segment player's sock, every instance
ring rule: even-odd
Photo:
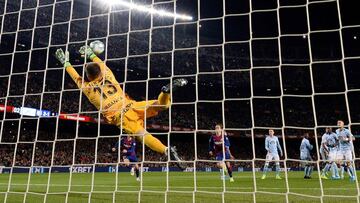
[[[322,175],[326,175],[326,172],[329,171],[329,170],[331,166],[331,164],[329,163],[327,163],[324,168],[322,174]]]
[[[149,133],[144,135],[143,140],[145,145],[154,151],[158,152],[165,155],[167,148],[164,144],[160,143],[162,142],[150,134]],[[137,136],[138,138],[141,136]]]
[[[280,172],[280,164],[276,164],[276,175],[278,176]]]
[[[222,168],[219,170],[221,179],[223,179],[225,173],[224,172]]]
[[[168,93],[161,92],[159,96],[158,97],[158,101],[159,105],[163,105],[167,107],[165,108],[168,108],[171,102],[171,95]]]
[[[313,170],[313,166],[309,166],[308,168],[308,172],[307,176],[310,177],[311,177],[312,172]]]
[[[135,173],[137,178],[139,178],[139,173],[140,173],[138,168],[135,168]]]
[[[225,176],[228,172],[227,167],[225,163],[222,163],[222,165],[221,163],[222,169],[224,173]]]
[[[341,177],[344,177],[344,167],[345,166],[341,165],[341,170],[340,168],[341,172]]]
[[[304,168],[304,176],[306,177],[308,173],[308,168],[307,164]]]
[[[332,177],[339,177],[338,169],[337,166],[335,162],[333,162],[331,167],[332,171]]]
[[[232,178],[232,167],[231,166],[229,167],[226,165],[228,173],[230,178]]]
[[[352,174],[349,168],[350,167],[345,164],[344,165],[344,173],[346,173],[350,176],[352,176]]]
[[[267,175],[266,174],[268,170],[268,166],[270,165],[266,164],[265,165],[263,171],[263,175]]]
[[[354,167],[351,165],[349,167],[348,165],[348,170],[351,176],[351,177],[355,177]]]

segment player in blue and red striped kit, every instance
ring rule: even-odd
[[[232,174],[232,167],[229,161],[225,161],[231,159],[235,158],[231,155],[230,149],[229,151],[230,146],[230,142],[226,134],[223,129],[221,124],[217,124],[215,127],[215,135],[210,136],[209,145],[209,155],[211,156],[215,155],[218,162],[217,161],[217,166],[222,169],[225,173],[226,174],[227,172],[230,178],[230,182],[234,182],[234,180]],[[223,150],[223,146],[225,147],[225,151]],[[225,140],[224,142],[222,141]]]
[[[138,160],[136,154],[136,141],[130,136],[126,136],[121,139],[120,144],[118,141],[115,146],[115,147],[111,148],[114,153],[119,146],[120,148],[122,159],[126,166],[130,166],[130,162],[138,162]],[[131,168],[131,173],[132,177],[134,174],[134,170],[135,170],[136,178],[137,181],[140,181],[139,174],[139,164],[135,163],[134,165],[135,166]]]

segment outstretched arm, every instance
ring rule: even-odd
[[[79,88],[83,87],[82,86],[82,78],[73,67],[74,66],[70,66],[66,67],[66,70],[67,72],[76,84],[78,87]]]
[[[69,52],[67,51],[64,53],[62,49],[57,49],[56,54],[55,52],[56,57],[59,61],[65,68],[65,69],[70,76],[80,89],[82,86],[82,78],[73,67],[70,63],[69,60]]]

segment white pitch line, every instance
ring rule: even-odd
[[[262,187],[258,187],[258,190],[278,190],[285,189],[287,188],[272,187],[274,188]],[[208,186],[204,187],[199,186],[196,188],[211,189],[222,189],[223,187],[212,186]],[[291,188],[289,189],[298,190],[312,190],[316,189],[320,190],[320,188],[311,188],[307,187],[305,188]],[[195,187],[183,186],[178,186],[174,187],[170,186],[170,188],[188,189],[192,189]],[[253,187],[225,187],[228,189],[253,189]],[[50,186],[55,187],[68,187],[68,185],[66,184],[50,184]],[[84,184],[78,184],[74,185],[70,185],[73,187],[89,187],[92,185]],[[150,188],[161,189],[166,187],[164,187],[158,186],[144,185],[144,187]],[[347,188],[326,188],[323,190],[350,190]],[[122,186],[121,184],[120,188],[136,188],[140,186]],[[97,185],[94,187],[102,187],[106,188],[107,187],[114,187],[112,186],[107,185],[103,185],[99,184],[101,185]],[[47,186],[47,184],[31,184],[29,185],[36,186]],[[28,184],[12,184],[10,185],[19,186],[25,186]],[[0,183],[0,187],[2,185],[9,185],[5,183]]]

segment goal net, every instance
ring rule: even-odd
[[[319,178],[326,163],[320,156],[321,138],[327,127],[337,128],[337,121],[341,119],[356,138],[360,130],[360,68],[360,16],[354,1],[345,0],[89,0],[0,0],[0,201],[7,202],[359,202],[360,189],[357,180],[350,182],[345,168],[345,179],[331,180],[331,170],[325,179]],[[157,153],[135,138],[137,160],[127,166],[125,152],[116,144],[128,136],[122,129],[109,123],[84,95],[85,89],[80,90],[56,57],[55,52],[59,49],[69,52],[70,62],[86,83],[85,64],[89,62],[81,56],[78,49],[97,40],[105,43],[105,51],[98,55],[112,72],[127,96],[135,101],[150,101],[158,98],[163,86],[169,84],[172,89],[170,107],[150,118],[144,119],[144,128],[167,147],[175,147],[181,162],[171,159],[172,153]],[[265,139],[269,129],[273,129],[283,152],[279,166],[271,160],[265,178],[263,170],[267,155]],[[312,160],[306,163],[315,167],[311,179],[304,179],[303,163],[300,159],[300,144],[304,134],[309,134]],[[216,124],[223,126],[220,143],[222,149],[228,144],[224,141],[229,138],[231,157],[226,151],[209,153],[209,140],[216,132]],[[358,166],[358,145],[355,139],[352,165]],[[176,79],[187,79],[187,85],[174,89]],[[139,164],[139,178],[132,174],[134,164]],[[223,156],[231,167],[225,167],[218,158]]]

